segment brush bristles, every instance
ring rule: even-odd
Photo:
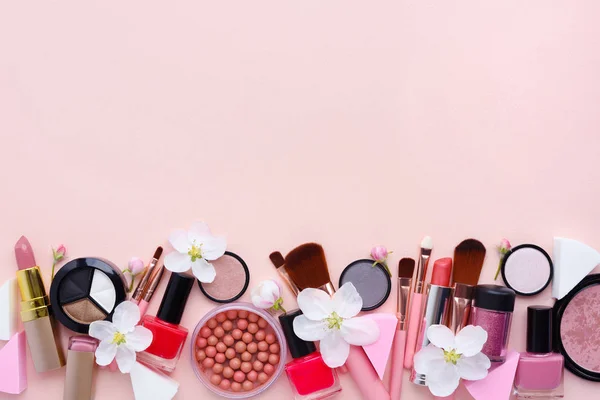
[[[160,245],[155,251],[153,258],[159,260],[163,252],[163,249]]]
[[[474,286],[477,285],[484,262],[486,251],[485,247],[480,241],[473,239],[467,239],[462,242],[455,248],[454,257],[453,282],[456,283],[461,283]]]
[[[398,277],[401,278],[412,278],[415,266],[415,260],[411,258],[403,258],[399,261],[398,268]]]
[[[285,264],[285,262],[284,258],[280,252],[278,251],[271,253],[269,257],[271,261],[276,268],[278,268]]]
[[[289,275],[292,280],[300,290],[307,288],[318,288],[330,283],[330,278],[324,251],[321,245],[314,243],[308,243],[297,247],[289,253],[285,258],[285,267]]]

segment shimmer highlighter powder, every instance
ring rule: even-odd
[[[370,259],[361,259],[353,262],[345,268],[340,277],[339,282],[340,287],[347,282],[351,282],[355,287],[362,298],[363,302],[362,311],[370,311],[378,308],[385,303],[390,294],[391,288],[391,279],[385,268],[379,263],[375,263]]]
[[[550,284],[553,274],[553,265],[550,257],[541,247],[531,244],[524,244],[513,248],[504,256],[501,267],[502,277],[507,287],[511,288],[518,294],[524,296],[531,296],[541,292]]]
[[[555,303],[554,309],[556,325],[555,330],[555,340],[558,344],[558,349],[565,358],[565,367],[575,374],[585,379],[596,381],[600,381],[600,274],[586,276],[568,295]]]
[[[211,261],[216,271],[216,275],[215,280],[211,283],[203,283],[198,281],[199,286],[203,294],[211,300],[218,303],[229,303],[238,299],[244,294],[248,287],[250,278],[249,270],[246,264],[242,258],[233,252],[226,251],[224,255],[217,260]]]

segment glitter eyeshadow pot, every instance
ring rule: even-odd
[[[554,316],[554,342],[558,351],[565,357],[565,367],[577,376],[588,380],[600,382],[600,274],[592,274],[585,278],[564,297],[556,302],[553,308]]]
[[[72,260],[59,269],[51,285],[50,292],[50,297],[52,308],[57,320],[66,327],[76,332],[87,334],[91,323],[95,321],[110,320],[116,306],[126,299],[125,281],[121,273],[116,266],[108,261],[90,257],[88,258],[80,258]]]
[[[488,334],[488,340],[484,345],[482,351],[492,362],[497,362],[502,363],[505,361],[510,330],[515,301],[515,293],[512,289],[497,285],[476,285],[470,320],[470,324],[477,326],[481,326]]]
[[[211,283],[203,283],[198,280],[198,284],[203,294],[212,301],[219,303],[229,303],[237,300],[244,294],[248,287],[250,278],[250,274],[247,265],[241,257],[232,252],[226,251],[224,255],[217,260],[211,261],[216,271],[216,275],[215,280]]]
[[[502,277],[506,286],[514,290],[518,295],[527,296],[538,294],[544,290],[551,282],[553,275],[553,265],[550,257],[541,247],[531,244],[518,245],[512,249],[504,256],[501,267]]]
[[[374,265],[374,261],[370,259],[361,259],[353,262],[345,268],[340,277],[339,282],[340,287],[347,282],[351,282],[356,288],[363,300],[363,304],[362,311],[369,311],[374,310],[383,305],[390,295],[391,289],[391,279],[385,268],[379,262]]]

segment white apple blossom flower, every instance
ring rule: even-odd
[[[443,397],[450,396],[457,388],[461,378],[473,381],[485,378],[491,365],[489,358],[485,355],[481,351],[488,338],[487,332],[479,326],[467,325],[455,336],[449,328],[443,325],[431,325],[427,331],[427,337],[431,343],[416,354],[414,358],[414,368],[416,372],[426,376],[425,382],[433,396]]]
[[[264,280],[257,286],[253,288],[251,295],[252,301],[255,306],[262,309],[271,309],[275,311],[281,311],[285,313],[286,311],[283,306],[283,299],[281,296],[282,289],[278,282],[274,280]]]
[[[128,301],[124,301],[116,307],[113,315],[112,322],[106,321],[95,321],[90,324],[89,331],[89,335],[99,340],[100,343],[95,352],[96,359],[96,363],[101,366],[107,366],[116,358],[117,365],[122,373],[129,373],[136,361],[136,352],[144,351],[152,342],[153,336],[150,330],[141,326],[136,326],[140,319],[140,311],[138,305]]]
[[[177,230],[170,235],[169,240],[175,251],[168,254],[164,260],[164,266],[169,270],[176,273],[182,273],[187,271],[191,268],[197,279],[204,283],[210,283],[214,281],[216,274],[214,266],[208,262],[218,259],[225,253],[226,247],[226,241],[224,237],[217,237],[212,235],[207,225],[201,221],[193,225],[189,231]]]
[[[322,290],[309,288],[300,292],[297,299],[299,307],[304,314],[294,318],[293,328],[296,335],[306,341],[320,341],[320,349],[325,363],[332,368],[339,367],[345,363],[349,354],[350,345],[361,346],[371,344],[379,339],[379,327],[374,320],[363,317],[354,317],[362,310],[363,300],[352,283],[348,282],[341,287],[332,297]]]

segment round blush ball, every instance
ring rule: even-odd
[[[217,386],[221,383],[222,379],[220,375],[216,374],[214,374],[210,377],[210,381],[213,385]]]
[[[204,361],[202,360],[206,359],[206,354],[204,350],[198,350],[196,353],[196,357],[197,361]]]
[[[207,345],[207,339],[200,336],[199,335],[196,341],[196,344],[198,348],[202,349],[206,347]]]
[[[233,329],[233,322],[229,320],[227,320],[223,322],[222,327],[227,333]]]
[[[218,323],[216,319],[214,318],[212,318],[208,320],[206,324],[210,329],[213,329],[217,327]]]
[[[233,379],[237,382],[241,383],[242,382],[246,379],[246,376],[244,372],[240,371],[236,371],[234,374]]]
[[[243,334],[243,332],[239,329],[234,329],[231,334],[234,339],[236,340],[240,340],[242,338]]]
[[[265,319],[261,318],[260,318],[257,323],[260,328],[263,329],[267,327],[268,325],[267,321]]]
[[[223,372],[223,376],[228,379],[232,378],[234,374],[234,370],[231,367],[227,366],[225,366]]]
[[[259,328],[257,324],[255,323],[249,323],[247,329],[249,333],[254,334],[258,332]]]
[[[241,360],[237,358],[233,358],[235,359],[230,360],[229,365],[233,370],[238,370],[241,366]]]
[[[203,338],[207,338],[211,336],[212,334],[212,330],[207,326],[205,326],[200,329],[200,334]]]
[[[229,390],[231,385],[231,381],[228,379],[224,379],[220,382],[219,387],[224,390]]]
[[[247,379],[252,382],[256,382],[258,378],[258,372],[256,371],[250,371],[247,375]]]
[[[226,314],[224,313],[220,313],[214,318],[218,321],[216,322],[222,323],[226,320],[227,320]]]
[[[226,362],[226,358],[225,354],[221,353],[218,353],[214,358],[216,363],[224,363]]]
[[[230,320],[234,320],[236,319],[238,315],[238,311],[236,310],[228,310],[226,313],[227,318]]]
[[[248,325],[248,321],[244,319],[239,319],[236,324],[237,328],[243,331],[247,329]]]
[[[265,352],[259,352],[257,355],[257,360],[264,363],[267,362],[269,357],[269,353]]]
[[[236,356],[236,352],[234,348],[228,348],[225,353],[226,358],[230,360],[234,358]]]
[[[233,382],[232,382],[230,387],[232,392],[238,392],[242,391],[242,387],[241,383],[235,381]]]
[[[273,365],[269,364],[265,364],[263,370],[268,376],[270,376],[275,372],[275,368]]]
[[[213,358],[216,356],[217,352],[216,348],[213,346],[208,346],[205,350],[205,352],[208,358],[209,357]]]
[[[223,337],[225,333],[224,328],[220,327],[216,327],[213,332],[214,336],[218,337],[216,338],[221,338]]]
[[[223,364],[219,363],[215,363],[212,368],[212,369],[215,374],[220,374],[223,372],[224,368]]]
[[[208,345],[211,346],[215,346],[219,341],[217,337],[213,335],[211,335],[207,340]]]
[[[269,364],[273,365],[277,365],[279,363],[279,359],[280,359],[279,355],[275,354],[270,354],[268,358],[268,360]]]
[[[247,351],[251,354],[255,354],[258,350],[258,345],[256,342],[252,342],[247,345]]]
[[[203,368],[211,368],[214,366],[215,362],[213,358],[207,358],[202,361]]]
[[[223,343],[228,347],[233,345],[235,341],[235,339],[230,335],[225,335],[223,339]]]
[[[252,334],[248,332],[245,332],[242,337],[243,342],[245,342],[247,344],[253,341],[254,339]]]
[[[274,343],[269,346],[269,351],[274,354],[278,354],[280,350],[280,347],[278,343]]]
[[[250,322],[254,323],[258,322],[259,318],[259,316],[258,315],[254,313],[250,313],[248,316],[249,323]]]
[[[266,341],[262,341],[258,343],[258,350],[262,352],[268,351],[269,347],[269,345]]]
[[[253,369],[257,372],[258,372],[262,371],[264,366],[263,362],[256,360],[253,364]]]
[[[266,335],[265,331],[261,329],[255,334],[255,339],[260,342],[260,341],[264,341],[266,337]]]
[[[258,374],[258,383],[259,381],[262,385],[263,384],[268,381],[269,377],[268,376],[265,372],[262,372]]]
[[[250,372],[253,368],[253,364],[249,362],[242,362],[240,369],[242,372],[246,373]]]
[[[225,343],[221,342],[218,342],[215,347],[218,352],[221,353],[225,353],[228,347]]]
[[[268,344],[272,344],[275,343],[276,339],[275,335],[270,333],[266,335],[265,340]]]
[[[244,391],[251,391],[253,389],[254,385],[253,383],[248,380],[247,380],[242,383],[242,387]]]
[[[239,341],[235,343],[235,351],[240,354],[246,351],[247,345],[243,341]]]
[[[244,310],[240,310],[238,313],[239,318],[243,318],[244,319],[248,317],[249,313],[248,311]]]
[[[247,362],[251,360],[252,358],[252,354],[249,352],[247,351],[243,353],[242,352],[241,357],[242,361],[246,361]]]

